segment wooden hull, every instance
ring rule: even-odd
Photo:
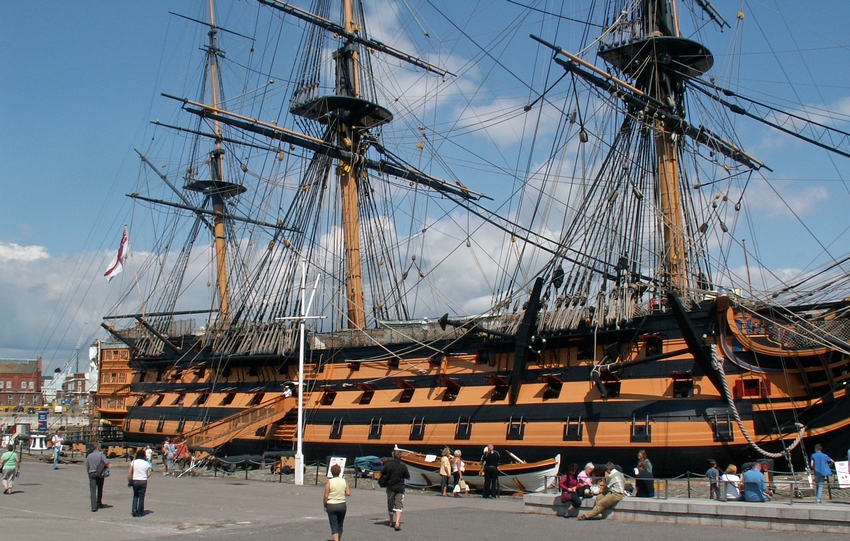
[[[465,457],[477,457],[488,443],[533,462],[561,455],[566,463],[617,462],[628,470],[636,463],[637,450],[646,449],[659,476],[705,471],[708,458],[736,464],[761,457],[748,443],[725,398],[692,355],[672,315],[661,312],[634,326],[592,332],[583,328],[547,338],[547,348],[535,354],[522,371],[515,404],[508,397],[514,369],[513,341],[434,330],[443,340],[419,345],[401,341],[380,348],[367,346],[319,347],[319,340],[311,341],[305,372],[304,452],[308,460],[323,460],[328,456],[388,456],[394,446],[425,454],[437,453],[443,446],[461,449]],[[294,449],[297,399],[285,396],[284,383],[298,379],[296,358],[269,356],[222,360],[209,353],[200,368],[161,359],[132,359],[135,376],[130,388],[134,399],[122,424],[127,442],[160,443],[165,437],[184,433],[192,446],[233,454]],[[747,350],[733,328],[724,327],[714,335],[713,348],[724,360],[725,375],[745,431],[765,450],[778,453],[796,437],[795,421],[806,425],[806,437],[836,447],[833,453],[844,452],[848,445],[850,400],[841,382],[847,380],[847,357],[835,352],[775,349],[772,356]],[[607,397],[592,378],[595,363],[605,355],[605,345],[628,342],[639,330],[642,337],[620,350],[620,363],[665,354],[663,359],[629,365],[603,381]],[[688,314],[700,332],[728,321],[708,306]],[[805,461],[800,449],[791,454],[798,467]],[[824,380],[835,389],[823,400]],[[436,348],[447,352],[437,357],[431,355]]]

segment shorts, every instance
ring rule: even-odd
[[[441,476],[441,488],[448,488],[449,484],[450,477],[446,476]]]
[[[396,511],[400,512],[403,511],[404,499],[404,493],[402,492],[397,493],[387,489],[387,496],[388,510],[392,511]]]

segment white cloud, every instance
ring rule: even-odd
[[[0,260],[11,261],[32,261],[40,259],[48,258],[49,256],[45,247],[36,245],[30,246],[21,246],[15,243],[6,243],[0,242]]]

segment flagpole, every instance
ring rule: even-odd
[[[135,285],[136,287],[140,302],[140,310],[141,316],[144,320],[145,315],[144,310],[144,302],[140,287],[140,283],[136,266],[135,268],[134,257],[131,247],[129,243],[129,234],[126,223],[125,225],[125,230],[127,230],[127,241],[130,259],[131,259],[131,265],[133,269]]]

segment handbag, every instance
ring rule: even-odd
[[[458,482],[459,490],[464,491],[468,491],[468,487],[466,481],[462,479]]]
[[[99,478],[107,478],[110,474],[109,467],[108,469],[107,464],[101,461],[97,466],[94,477]]]

